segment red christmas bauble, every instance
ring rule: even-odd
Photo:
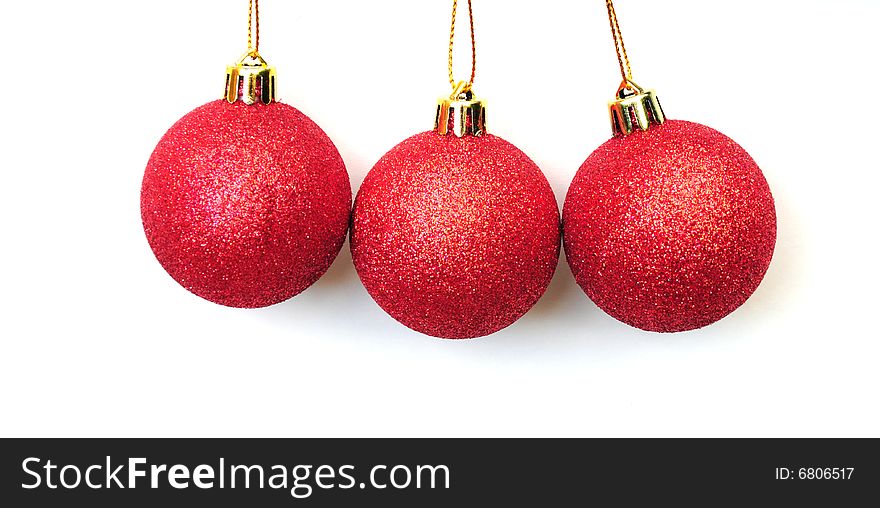
[[[699,328],[719,320],[740,306],[756,290],[771,261],[776,235],[776,218],[773,198],[763,174],[751,157],[733,140],[707,126],[683,121],[669,121],[642,131],[609,140],[590,155],[578,171],[567,194],[563,210],[564,244],[568,262],[578,284],[601,309],[620,321],[648,331],[675,332]]]
[[[494,135],[456,137],[430,131],[408,138],[383,156],[366,177],[356,197],[352,218],[351,248],[354,265],[367,291],[386,312],[403,324],[426,335],[450,339],[471,338],[491,334],[513,323],[535,304],[548,285],[557,265],[560,247],[560,228],[558,207],[548,182],[538,167],[518,148]]]
[[[345,166],[332,141],[312,120],[290,105],[278,103],[249,105],[218,100],[195,109],[172,126],[157,145],[145,169],[141,197],[142,219],[147,238],[159,262],[178,283],[197,295],[224,306],[253,308],[271,305],[292,297],[311,285],[328,269],[344,242],[351,203],[351,189]]]

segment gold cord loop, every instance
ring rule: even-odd
[[[248,21],[248,50],[247,54],[255,58],[259,56],[259,0],[249,0]]]
[[[635,90],[628,85],[633,84],[631,68],[616,14],[612,0],[606,0],[606,5],[609,21],[617,55],[620,70],[622,79],[621,90],[626,89]]]
[[[457,11],[457,0],[453,0],[448,56],[448,73],[450,85],[454,89],[449,99],[454,99],[463,94],[471,91],[475,76],[476,62],[474,27],[472,8],[472,1],[468,0],[468,11],[471,41],[471,72],[469,81],[455,81],[453,71],[453,52]]]

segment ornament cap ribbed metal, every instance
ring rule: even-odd
[[[614,136],[624,136],[630,134],[637,128],[645,131],[652,125],[659,125],[665,122],[666,118],[659,101],[654,90],[645,90],[631,80],[626,79],[619,86],[616,99],[609,102],[609,112],[612,129]]]
[[[461,82],[451,96],[439,98],[436,111],[434,129],[438,134],[446,135],[451,132],[456,136],[461,137],[468,135],[481,136],[486,133],[486,102],[473,96],[472,92],[469,88],[462,90]]]
[[[259,102],[269,104],[276,101],[276,72],[274,67],[270,67],[267,63],[255,50],[242,56],[237,63],[227,67],[226,75],[225,98],[227,102],[234,103],[239,100],[249,105]]]

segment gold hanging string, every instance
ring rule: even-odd
[[[622,80],[617,90],[616,100],[609,102],[609,108],[612,130],[615,136],[623,136],[628,135],[637,130],[646,131],[650,126],[662,124],[667,120],[654,90],[644,89],[633,81],[630,64],[612,0],[606,0],[609,21],[617,55]]]
[[[625,84],[632,84],[632,74],[630,64],[619,25],[617,17],[612,0],[606,0],[606,4],[610,26],[614,40],[620,70],[623,82],[621,86]]]
[[[471,44],[471,71],[470,78],[467,82],[463,81],[456,82],[453,73],[453,53],[455,30],[457,11],[457,0],[453,0],[448,57],[448,70],[449,82],[453,89],[450,99],[456,97],[460,94],[470,91],[475,77],[476,61],[474,25],[472,10],[472,1],[468,0],[468,12],[470,28]]]
[[[248,54],[252,57],[257,57],[259,53],[259,0],[249,0],[248,23]]]

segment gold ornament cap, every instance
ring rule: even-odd
[[[480,136],[486,133],[486,104],[484,100],[475,98],[466,83],[460,82],[450,97],[441,97],[438,101],[435,118],[435,125],[434,130],[440,134],[445,135],[451,132],[459,138],[467,135]]]
[[[234,103],[239,100],[249,105],[259,102],[269,104],[276,101],[276,72],[274,67],[270,67],[267,62],[254,50],[242,56],[236,64],[227,67],[226,76],[225,99],[230,103]]]
[[[665,122],[666,118],[659,101],[654,90],[645,90],[629,79],[625,79],[617,90],[617,99],[609,102],[609,110],[611,125],[614,136],[624,136],[630,134],[637,128],[645,131],[652,125],[659,125]]]

